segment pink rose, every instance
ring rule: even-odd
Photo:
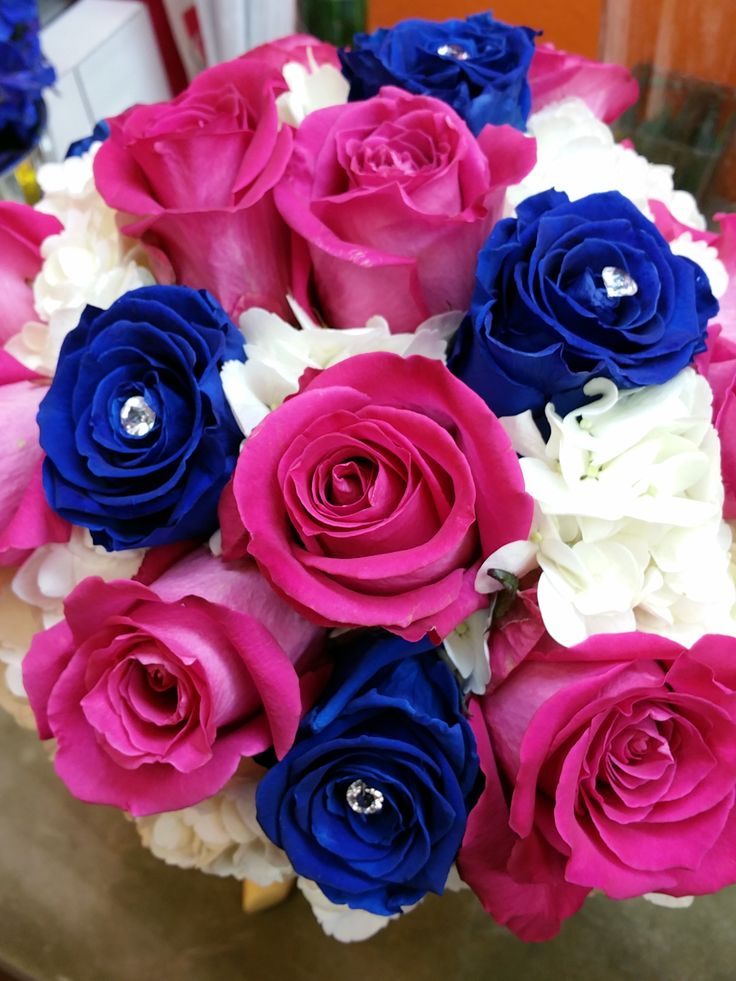
[[[505,922],[526,939],[545,939],[553,935],[589,888],[600,889],[616,900],[654,891],[676,896],[710,893],[736,881],[736,638],[707,636],[689,651],[664,638],[636,633],[620,635],[599,635],[570,650],[560,648],[525,660],[496,691],[478,700],[474,715],[486,728],[499,767],[511,788],[508,824],[489,756],[483,769],[491,778],[471,818],[459,862],[460,872],[492,913],[500,909]],[[506,850],[484,854],[483,837],[504,839]],[[540,902],[540,886],[544,886],[546,901]]]
[[[491,688],[495,688],[529,655],[536,649],[539,644],[543,644],[547,635],[538,605],[536,583],[538,573],[532,586],[520,589],[508,610],[500,617],[494,618],[492,630],[488,633],[487,646],[491,671]]]
[[[41,267],[42,261],[40,247],[46,237],[59,233],[63,228],[56,218],[37,211],[26,205],[3,201],[0,205],[0,253],[2,260],[0,267],[0,293],[2,300],[0,307],[0,346],[20,330],[27,321],[37,319],[33,303],[32,283]]]
[[[13,359],[7,352],[0,350],[0,483],[2,490],[0,497],[0,565],[15,565],[24,560],[32,549],[47,543],[68,540],[71,527],[49,508],[43,492],[41,477],[42,454],[36,417],[39,404],[46,392],[48,379],[42,379]]]
[[[233,505],[247,536],[247,549],[279,592],[305,616],[325,625],[381,626],[414,641],[428,632],[442,638],[486,600],[474,590],[475,576],[484,557],[506,542],[527,537],[533,504],[525,493],[518,461],[499,422],[483,402],[440,362],[417,356],[404,359],[391,353],[357,355],[320,373],[307,373],[300,392],[269,415],[247,440],[238,461],[228,505],[220,509],[222,521],[232,520]],[[237,527],[224,529],[226,540],[237,540]]]
[[[539,874],[530,876],[527,871],[517,877],[512,860],[519,840],[509,824],[509,804],[500,777],[481,700],[471,698],[468,707],[469,721],[474,734],[481,768],[485,778],[485,785],[479,801],[469,814],[465,835],[457,859],[458,873],[477,895],[485,909],[495,921],[507,927],[522,940],[528,942],[549,940],[559,932],[562,921],[579,910],[590,890],[564,880],[564,857],[540,846]]]
[[[470,300],[477,254],[499,215],[505,187],[520,180],[534,166],[535,143],[510,127],[485,127],[477,141],[460,117],[443,102],[387,86],[375,97],[310,113],[296,132],[294,153],[283,180],[276,190],[276,201],[283,216],[302,241],[296,247],[294,285],[297,298],[305,305],[313,293],[326,322],[335,327],[355,326],[378,314],[385,316],[394,332],[410,332],[429,316],[452,309],[466,309]]]
[[[667,241],[671,242],[684,234],[689,235],[693,241],[702,242],[715,250],[728,276],[728,284],[725,294],[719,298],[719,312],[716,319],[726,337],[736,342],[736,214],[718,213],[713,217],[720,227],[718,232],[705,231],[689,227],[676,219],[662,202],[650,199],[649,204],[657,228]]]
[[[340,71],[341,66],[335,45],[324,42],[313,36],[305,34],[294,34],[265,43],[250,50],[242,56],[243,60],[258,61],[279,74],[287,63],[294,62],[309,66],[312,61],[318,65],[330,64]]]
[[[260,62],[239,59],[209,69],[196,78],[185,92],[171,102],[133,107],[110,122],[111,132],[94,161],[97,188],[110,206],[136,218],[123,226],[127,234],[141,239],[162,268],[168,262],[178,283],[210,290],[233,317],[249,306],[260,306],[288,316],[285,297],[288,284],[288,231],[276,211],[272,189],[281,178],[292,147],[292,130],[279,125],[274,95],[286,87],[282,78]]]
[[[708,349],[696,359],[696,367],[709,383],[713,391],[713,423],[719,435],[721,444],[721,471],[724,487],[724,517],[728,520],[736,519],[736,340],[729,339],[718,324],[708,328]]]
[[[658,229],[667,241],[672,241],[687,233],[693,241],[702,242],[715,250],[728,276],[728,286],[724,295],[719,298],[719,313],[709,326],[706,351],[695,359],[695,367],[707,380],[713,390],[713,422],[721,440],[721,468],[725,491],[724,516],[727,520],[736,519],[736,214],[716,213],[715,218],[720,225],[719,233],[694,229],[679,222],[662,202],[651,200],[649,205]]]
[[[85,801],[115,805],[137,815],[182,808],[213,795],[232,777],[242,757],[250,757],[273,745],[279,758],[292,746],[302,711],[299,674],[309,667],[309,653],[321,634],[278,598],[251,563],[228,566],[201,550],[172,566],[150,586],[136,581],[104,582],[96,577],[85,580],[70,594],[65,605],[66,620],[36,637],[23,665],[24,681],[42,738],[57,738],[56,771],[74,795]]]
[[[620,117],[628,108],[636,103],[639,95],[639,86],[628,69],[620,65],[603,63],[557,49],[551,44],[538,44],[535,50],[528,77],[532,98],[532,112],[536,112],[549,104],[573,97],[582,99],[596,116],[604,122],[610,124]]]

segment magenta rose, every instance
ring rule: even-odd
[[[157,264],[160,277],[167,263],[177,283],[211,291],[232,316],[253,305],[288,315],[285,297],[288,284],[288,232],[274,206],[273,189],[282,176],[292,148],[292,129],[279,126],[275,97],[286,86],[282,78],[262,62],[239,59],[203,71],[182,94],[171,102],[135,106],[109,122],[112,131],[95,158],[95,181],[108,205],[134,218],[124,223],[124,232],[143,241]]]
[[[430,632],[436,639],[446,636],[462,619],[486,603],[473,584],[483,558],[508,541],[527,538],[533,505],[524,491],[518,460],[498,420],[480,399],[440,362],[417,356],[406,359],[384,352],[354,357],[302,380],[302,390],[269,415],[246,441],[235,470],[230,504],[220,509],[227,540],[237,539],[238,526],[247,533],[247,549],[277,590],[307,618],[332,626],[381,626],[412,641]],[[236,511],[235,529],[226,527]]]
[[[490,687],[495,689],[528,656],[541,646],[543,648],[550,639],[547,635],[539,608],[537,597],[538,572],[528,578],[533,580],[532,584],[524,583],[517,593],[508,610],[501,616],[494,616],[493,628],[488,634],[486,643],[491,671]]]
[[[707,380],[713,391],[713,423],[720,437],[721,449],[721,470],[724,487],[724,517],[728,520],[736,519],[736,340],[728,338],[719,325],[709,327],[707,351],[696,359],[696,367]]]
[[[0,495],[0,565],[15,565],[22,561],[34,548],[50,542],[65,541],[69,538],[70,526],[49,508],[43,491],[41,473],[43,454],[39,442],[39,434],[36,417],[39,404],[47,390],[48,379],[43,379],[21,365],[6,352],[0,349],[0,483],[3,491]]]
[[[297,297],[305,305],[313,295],[326,322],[338,328],[364,324],[372,315],[384,315],[394,332],[410,332],[431,315],[452,309],[465,310],[470,302],[477,254],[499,215],[505,187],[520,180],[534,166],[535,143],[512,128],[486,126],[476,140],[464,122],[445,102],[386,86],[374,98],[312,112],[296,132],[294,154],[275,196],[280,212],[299,238],[295,247],[294,286]]]
[[[292,746],[303,709],[299,676],[311,667],[311,653],[321,634],[279,599],[250,562],[227,566],[202,549],[174,565],[149,586],[137,581],[104,582],[96,577],[85,580],[67,597],[64,622],[36,636],[23,665],[24,681],[42,739],[57,738],[56,770],[71,792],[84,801],[114,805],[138,815],[187,807],[216,793],[232,777],[240,761],[273,746],[279,758]]]
[[[0,290],[2,301],[0,308],[0,346],[20,330],[27,321],[37,319],[33,304],[32,283],[41,267],[42,260],[40,246],[46,238],[62,231],[62,226],[56,218],[42,213],[26,205],[2,201],[0,207]]]
[[[718,232],[705,231],[688,227],[676,219],[662,202],[651,200],[649,204],[659,231],[670,242],[686,234],[694,241],[701,242],[715,250],[728,275],[728,283],[724,294],[719,297],[719,310],[716,319],[709,325],[706,351],[695,359],[695,367],[708,381],[713,391],[713,423],[718,432],[721,444],[721,468],[725,492],[724,517],[729,520],[736,518],[736,214],[715,214],[720,227]]]
[[[538,44],[535,49],[528,78],[532,96],[532,112],[536,112],[549,104],[573,97],[582,99],[599,119],[610,125],[638,100],[639,86],[629,70],[622,65],[603,63],[557,49],[551,44]]]
[[[490,911],[527,940],[551,937],[591,887],[618,900],[653,891],[677,896],[710,893],[736,881],[736,637],[706,636],[689,651],[664,638],[636,633],[622,635],[599,635],[570,650],[560,648],[525,660],[496,691],[479,699],[474,710],[477,732],[484,727],[500,771],[511,789],[506,826],[504,799],[493,779],[496,765],[486,753],[487,788],[471,815],[459,862],[460,872]],[[505,840],[505,850],[485,851],[484,838]]]

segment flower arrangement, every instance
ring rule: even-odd
[[[145,845],[166,862],[267,885],[296,878],[324,928],[340,940],[364,939],[435,892],[470,886],[492,917],[526,940],[550,939],[595,888],[618,900],[644,895],[672,903],[736,882],[732,856],[736,831],[736,590],[730,522],[735,519],[736,281],[733,215],[711,233],[691,196],[674,189],[672,172],[615,143],[608,124],[637,98],[626,70],[588,61],[539,43],[536,32],[480,15],[439,24],[415,20],[357,38],[346,51],[303,36],[282,39],[205,72],[171,103],[133,107],[98,130],[99,139],[38,173],[44,196],[37,208],[0,204],[3,304],[0,314],[0,525],[3,703],[54,745],[55,770],[74,796],[131,814]]]
[[[7,170],[35,145],[45,122],[46,114],[41,92],[55,81],[55,73],[42,54],[38,35],[39,25],[36,0],[4,0],[0,7],[0,174]]]

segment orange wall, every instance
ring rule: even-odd
[[[686,74],[736,85],[736,43],[732,40],[736,0],[615,0],[609,3],[609,28],[605,52],[598,48],[605,0],[488,0],[488,7],[480,0],[368,0],[370,30],[380,26],[390,26],[403,18],[417,16],[433,19],[445,19],[490,9],[496,17],[509,23],[522,24],[544,31],[543,40],[552,42],[560,48],[593,57],[633,65],[654,60],[661,69],[676,68]]]
[[[489,7],[498,19],[544,30],[543,40],[552,42],[561,48],[593,57],[598,55],[598,41],[603,0],[492,0]],[[443,19],[462,16],[490,9],[478,0],[369,0],[369,27],[389,26],[406,17],[424,17],[432,19]]]

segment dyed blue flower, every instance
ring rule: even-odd
[[[94,144],[103,142],[110,136],[110,126],[104,119],[97,122],[91,134],[75,141],[70,144],[66,154],[66,158],[83,156]]]
[[[3,0],[0,4],[0,173],[9,169],[31,150],[38,141],[46,120],[46,112],[41,92],[55,81],[55,71],[45,60],[41,51],[38,34],[38,13],[35,0]]]
[[[523,130],[531,108],[531,94],[527,78],[533,55],[536,32],[526,27],[514,27],[493,19],[490,13],[471,15],[465,20],[454,19],[443,22],[416,19],[404,20],[391,29],[379,29],[371,34],[356,34],[351,48],[339,50],[343,73],[350,83],[350,101],[357,101],[375,95],[383,85],[395,85],[417,94],[432,96],[449,103],[477,136],[485,124],[508,124]]]
[[[482,397],[498,416],[514,415],[528,409],[538,412],[551,400],[561,414],[586,403],[582,387],[594,377],[608,377],[621,389],[664,383],[692,362],[694,356],[705,349],[706,326],[719,309],[704,271],[689,259],[675,255],[657,229],[630,201],[617,192],[594,194],[570,203],[566,194],[551,190],[528,198],[517,207],[517,217],[498,222],[479,255],[472,306],[455,339],[448,363],[451,370]]]
[[[286,852],[297,873],[315,881],[330,901],[389,916],[420,900],[429,891],[441,893],[463,837],[467,816],[479,793],[479,769],[473,734],[462,712],[461,693],[451,672],[428,641],[411,644],[393,636],[372,634],[350,642],[350,649],[339,652],[338,666],[326,695],[306,717],[294,748],[262,778],[257,794],[257,817],[267,835]]]
[[[225,360],[245,360],[242,336],[210,293],[181,286],[151,286],[128,292],[104,312],[88,305],[75,329],[64,339],[54,380],[39,409],[40,442],[47,455],[44,465],[44,487],[50,506],[69,522],[90,528],[94,542],[112,550],[158,545],[205,537],[215,530],[219,496],[234,467],[242,438],[223,393],[218,370]]]
[[[0,42],[16,38],[21,34],[30,31],[37,34],[38,28],[38,12],[36,0],[0,0]]]
[[[37,141],[45,121],[45,109],[41,95],[44,88],[52,84],[55,78],[54,69],[43,60],[39,49],[37,53],[24,49],[24,43],[13,41],[0,42],[0,171],[5,170],[16,158],[29,151]]]

